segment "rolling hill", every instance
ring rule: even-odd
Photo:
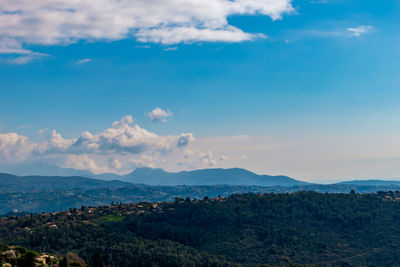
[[[244,169],[237,168],[227,169],[205,169],[189,171],[184,171],[175,173],[167,172],[162,169],[142,168],[138,168],[126,175],[120,177],[121,180],[132,183],[139,183],[151,185],[165,185],[169,186],[182,185],[245,185],[268,186],[289,186],[306,185],[307,183],[285,176],[281,176],[259,175]]]
[[[4,173],[0,173],[0,192],[10,192],[14,191],[18,192],[31,191],[54,190],[89,189],[101,188],[108,187],[119,187],[128,186],[131,184],[129,183],[115,180],[111,181],[106,181],[102,180],[76,176],[69,177],[53,176],[18,176]]]
[[[400,186],[400,181],[388,180],[380,180],[376,179],[374,180],[358,180],[346,181],[338,183],[339,184],[346,185],[350,185],[369,186],[389,186],[391,185],[396,186]]]
[[[398,223],[400,211],[399,193],[390,193],[359,195],[353,194],[323,194],[312,192],[299,192],[291,194],[236,194],[229,197],[207,198],[200,200],[178,199],[173,202],[118,204],[95,207],[81,207],[51,214],[47,213],[29,216],[10,216],[1,219],[0,230],[0,241],[8,244],[21,246],[38,251],[58,255],[74,251],[91,266],[103,266],[94,264],[92,260],[96,252],[106,266],[286,266],[397,266],[400,261],[400,224]]]

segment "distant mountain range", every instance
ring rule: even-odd
[[[190,171],[185,171],[174,173],[167,172],[162,169],[143,168],[139,168],[126,175],[120,177],[121,180],[133,183],[139,183],[151,185],[164,185],[168,186],[183,185],[244,185],[267,186],[289,186],[304,185],[309,183],[296,180],[286,176],[281,176],[259,175],[246,170],[238,168],[226,169],[205,169]]]
[[[126,175],[120,176],[114,174],[110,176],[106,174],[98,175],[90,174],[94,178],[78,176],[42,176],[38,175],[18,176],[0,172],[0,215],[15,210],[26,212],[35,212],[64,210],[73,207],[106,205],[112,202],[121,202],[125,203],[147,201],[173,201],[176,197],[183,198],[187,197],[201,199],[206,196],[212,197],[246,193],[290,193],[302,191],[311,191],[327,193],[349,193],[352,189],[359,193],[367,193],[381,191],[400,191],[400,181],[366,180],[361,180],[350,181],[333,184],[313,184],[300,181],[284,176],[258,175],[243,169],[209,169],[171,173],[161,169],[139,168]],[[73,169],[67,170],[73,173]]]
[[[88,171],[79,170],[70,168],[61,168],[53,165],[35,162],[25,163],[21,166],[17,165],[9,166],[0,166],[0,172],[7,173],[11,173],[20,176],[76,176],[104,180],[118,180],[138,184],[175,186],[176,185],[214,185],[218,184],[235,185],[281,186],[287,186],[304,185],[309,183],[304,182],[285,176],[281,176],[259,175],[244,169],[239,168],[225,169],[205,169],[189,171],[185,171],[174,173],[159,169],[147,168],[145,167],[136,169],[130,173],[125,175],[121,175],[110,173],[98,174],[94,174]]]
[[[241,185],[264,186],[293,186],[304,185],[308,184],[285,176],[280,176],[258,175],[243,169],[209,169],[171,173],[165,171],[161,169],[139,168],[126,175],[120,176],[113,175],[112,178],[119,180],[107,180],[110,178],[107,174],[97,175],[91,174],[92,178],[79,176],[40,176],[36,175],[24,176],[18,176],[4,173],[0,173],[0,191],[16,191],[55,190],[80,189],[90,189],[110,187],[119,187],[128,186],[134,184],[159,185],[164,186],[190,185],[194,186],[207,185]]]
[[[268,187],[275,186],[291,187],[295,186],[318,185],[294,179],[290,177],[280,175],[276,176],[266,175],[260,175],[241,168],[222,169],[218,168],[214,169],[204,169],[189,171],[175,172],[168,172],[159,168],[154,169],[145,167],[136,169],[130,173],[125,175],[111,174],[113,173],[96,174],[86,171],[32,163],[31,173],[27,176],[27,171],[19,171],[19,175],[15,175],[4,173],[8,171],[16,170],[19,166],[14,166],[14,168],[6,168],[0,167],[0,178],[0,191],[4,191],[5,188],[10,191],[15,189],[20,190],[37,190],[48,189],[57,190],[65,188],[78,188],[83,189],[107,187],[115,187],[126,186],[132,184],[143,184],[157,186],[167,186],[188,185],[192,186],[213,185],[232,185],[255,186],[264,186]],[[358,180],[348,181],[332,184],[333,185],[383,186],[395,185],[399,187],[400,181],[376,180]]]

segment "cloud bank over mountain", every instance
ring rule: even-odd
[[[132,116],[128,115],[114,122],[111,127],[97,134],[93,134],[87,131],[81,133],[79,137],[69,139],[65,138],[55,130],[51,131],[44,140],[40,142],[36,142],[25,136],[14,133],[0,133],[0,158],[2,162],[7,162],[11,164],[36,159],[42,159],[56,156],[63,159],[62,164],[68,167],[92,171],[96,173],[119,170],[128,163],[127,170],[139,166],[152,166],[152,162],[157,155],[167,155],[172,153],[176,150],[182,150],[194,140],[193,134],[189,133],[183,133],[177,136],[169,135],[161,136],[147,130],[134,123]],[[107,158],[108,164],[102,163]]]

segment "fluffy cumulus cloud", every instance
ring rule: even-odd
[[[37,145],[31,142],[28,137],[22,136],[16,133],[0,133],[0,159],[4,161],[11,161],[20,162],[26,159],[30,155]]]
[[[68,156],[63,166],[68,168],[72,168],[80,170],[88,170],[95,174],[109,172],[110,170],[106,167],[99,167],[95,161],[87,155],[73,155],[73,154]]]
[[[229,166],[230,165],[226,165],[222,162],[227,161],[228,161],[228,157],[224,155],[216,156],[211,151],[203,152],[198,152],[199,148],[192,147],[198,151],[191,150],[185,150],[183,155],[184,156],[180,158],[180,160],[176,162],[176,167],[187,169],[204,168]]]
[[[43,45],[66,44],[80,40],[118,40],[126,38],[135,38],[139,41],[167,44],[204,41],[239,42],[261,37],[261,34],[247,33],[240,29],[229,24],[227,17],[234,15],[259,15],[268,16],[274,20],[281,19],[284,14],[294,12],[290,0],[149,0],[73,0],[42,0],[38,1],[24,0],[0,0],[0,53],[21,54],[26,59],[43,55],[23,48],[23,44],[39,44]]]
[[[36,152],[40,154],[60,153],[69,151],[70,147],[78,140],[76,138],[68,139],[64,139],[61,134],[57,133],[56,130],[52,130],[50,134],[43,143],[37,145],[35,151]]]
[[[152,156],[144,155],[142,155],[138,158],[130,158],[127,163],[129,168],[134,169],[140,167],[148,167],[152,168],[156,167],[155,164],[156,158],[155,158]]]
[[[213,155],[212,152],[209,151],[205,153],[199,153],[199,156],[202,161],[204,165],[208,166],[212,166],[211,167],[216,165],[217,163],[217,161],[213,159]]]
[[[115,157],[111,157],[109,160],[109,165],[110,165],[115,169],[121,169],[123,165],[122,164],[119,159]]]
[[[119,170],[141,166],[154,166],[154,159],[157,154],[164,155],[172,153],[176,150],[180,150],[188,145],[194,138],[191,133],[186,133],[176,136],[171,135],[165,136],[161,136],[147,130],[134,123],[134,119],[128,115],[113,123],[111,127],[99,133],[95,134],[86,131],[81,133],[78,138],[65,138],[54,129],[40,142],[34,142],[27,137],[14,133],[4,133],[0,134],[0,159],[16,163],[16,162],[21,161],[62,155],[65,159],[64,167],[68,167],[80,169],[86,169],[96,173],[114,170]]]
[[[54,131],[51,134],[48,141],[44,142],[39,148],[43,147],[40,151],[41,153],[52,152],[85,153],[118,153],[139,154],[150,151],[167,151],[174,148],[179,142],[183,135],[187,135],[186,133],[179,136],[160,136],[154,133],[150,132],[136,124],[133,123],[134,121],[130,115],[124,117],[120,120],[113,123],[111,128],[109,128],[102,132],[97,134],[93,134],[87,131],[82,133],[78,139],[65,139]],[[188,145],[188,142],[182,145]]]
[[[147,113],[147,117],[152,121],[154,122],[158,122],[162,121],[163,122],[168,121],[166,120],[170,118],[174,115],[168,110],[164,110],[158,107],[155,107],[151,112]]]

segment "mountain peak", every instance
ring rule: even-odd
[[[221,168],[207,169],[201,169],[190,171],[183,171],[175,173],[169,172],[159,168],[157,169],[147,168],[136,168],[134,171],[126,175],[122,176],[122,180],[134,183],[140,183],[152,185],[168,185],[172,186],[177,185],[245,185],[272,186],[287,186],[302,185],[307,183],[284,176],[278,176],[260,175],[241,168],[235,168],[225,169]]]

